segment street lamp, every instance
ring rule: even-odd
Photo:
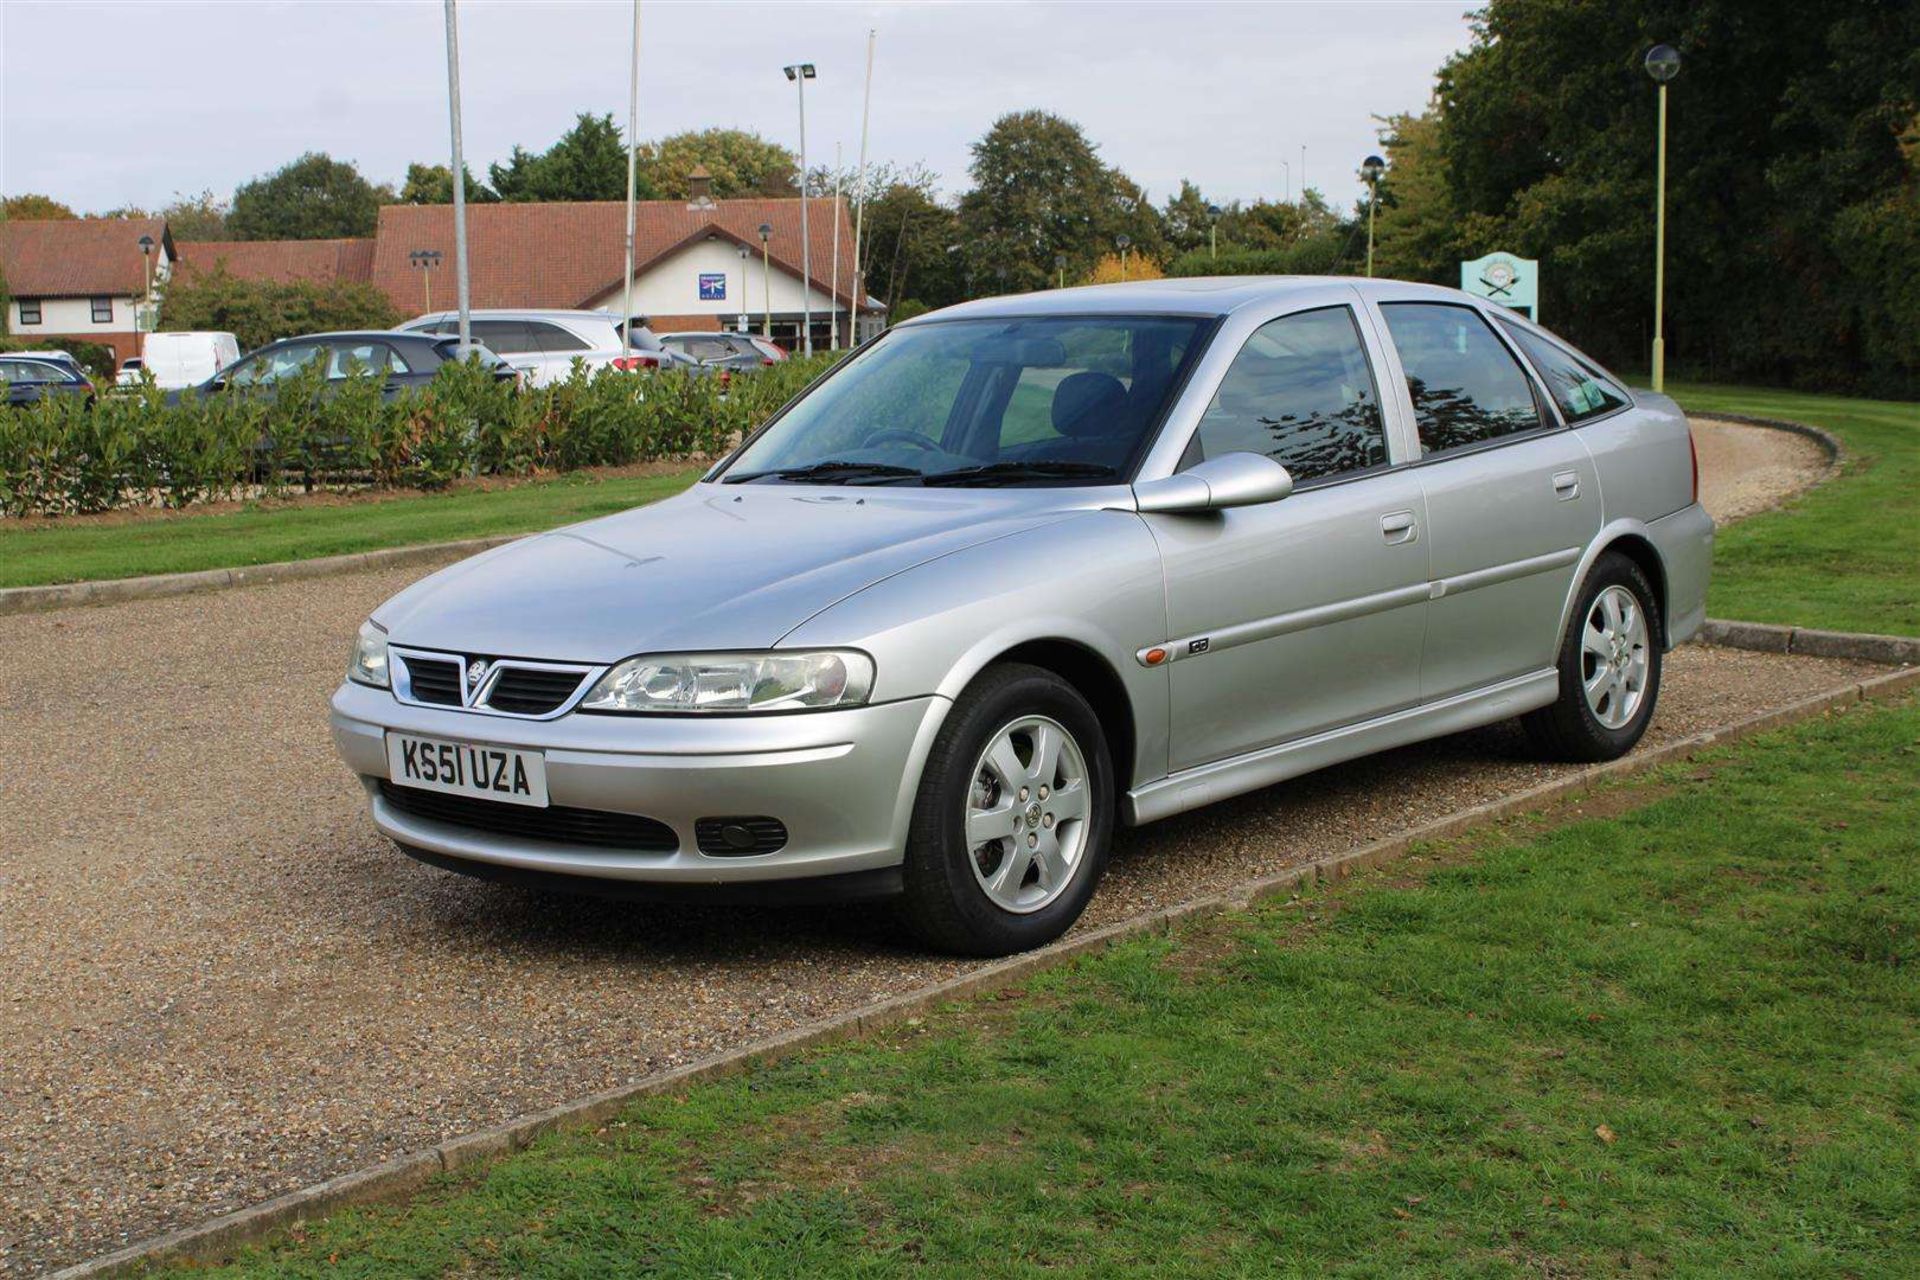
[[[1210,204],[1205,208],[1209,224],[1210,259],[1217,258],[1217,225],[1223,211],[1218,205]]]
[[[1368,210],[1368,241],[1366,263],[1366,274],[1369,278],[1373,275],[1375,210],[1377,205],[1378,184],[1386,166],[1384,159],[1377,155],[1369,155],[1363,162],[1360,172],[1362,177],[1368,184],[1370,192]]]
[[[143,257],[143,270],[145,281],[145,289],[141,302],[143,308],[152,306],[152,260],[151,255],[156,243],[151,236],[143,234],[137,239],[137,244]],[[136,330],[141,332],[140,347],[142,359],[144,364],[145,331],[139,330],[139,310],[135,309]]]
[[[758,228],[758,233],[763,245],[763,288],[764,294],[763,337],[771,341],[770,247],[771,225],[763,222]]]
[[[1284,172],[1284,203],[1292,203],[1291,172],[1291,163],[1283,158],[1280,162]]]
[[[1650,49],[1644,60],[1645,69],[1658,86],[1658,125],[1656,195],[1656,273],[1654,331],[1652,346],[1652,384],[1656,393],[1664,390],[1664,344],[1663,321],[1665,221],[1665,188],[1667,109],[1667,85],[1679,72],[1681,61],[1679,52],[1665,43]]]
[[[1127,279],[1127,256],[1131,241],[1129,236],[1122,234],[1116,237],[1116,244],[1120,254],[1120,269],[1122,282]]]
[[[413,267],[422,271],[425,304],[423,309],[428,313],[432,313],[431,298],[430,271],[439,266],[443,256],[440,250],[414,250],[409,252],[409,261]]]
[[[1067,263],[1066,255],[1057,252],[1052,260],[1055,268],[1060,288],[1064,289],[1064,275]]]
[[[803,354],[810,356],[812,351],[810,304],[810,239],[808,225],[807,167],[804,102],[804,86],[806,81],[817,78],[815,66],[809,62],[785,66],[783,70],[787,79],[796,84],[798,103],[800,139],[800,197],[803,289],[802,300],[802,344]]]
[[[741,288],[738,297],[738,302],[741,309],[739,324],[740,331],[744,333],[748,331],[747,309],[748,305],[748,294],[747,265],[750,260],[750,247],[744,243],[737,245],[737,252],[742,264],[741,268],[742,276]]]

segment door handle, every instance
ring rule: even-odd
[[[1403,510],[1385,514],[1380,519],[1380,528],[1387,542],[1394,545],[1410,543],[1417,540],[1417,524],[1412,511]]]
[[[1570,470],[1554,474],[1552,482],[1556,495],[1560,500],[1569,501],[1578,499],[1580,491],[1579,472]]]

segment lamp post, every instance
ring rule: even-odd
[[[1121,281],[1126,281],[1128,274],[1128,263],[1127,256],[1131,241],[1129,236],[1122,234],[1116,238],[1116,245],[1120,254],[1120,265]]]
[[[156,244],[151,236],[143,234],[138,239],[137,243],[143,258],[143,270],[145,286],[141,301],[141,308],[151,307],[153,289],[152,252]],[[136,328],[142,335],[140,339],[140,349],[143,365],[147,330],[139,330],[140,309],[136,309]]]
[[[422,271],[424,296],[424,312],[432,313],[431,296],[430,272],[439,266],[443,256],[440,250],[414,250],[409,252],[409,261],[412,266]]]
[[[1383,158],[1377,155],[1368,155],[1361,166],[1361,174],[1369,187],[1368,222],[1368,238],[1366,262],[1366,274],[1369,278],[1373,275],[1375,210],[1377,205],[1378,183],[1385,170],[1386,164]]]
[[[623,287],[622,291],[621,342],[621,370],[629,369],[632,346],[631,324],[633,311],[632,301],[636,212],[637,120],[638,77],[640,68],[641,17],[640,0],[633,0],[630,60],[629,113],[625,140],[626,166]]]
[[[1209,236],[1210,260],[1217,258],[1217,225],[1223,211],[1218,205],[1209,204],[1205,210],[1209,221]]]
[[[1284,180],[1283,199],[1285,203],[1291,203],[1292,199],[1291,190],[1291,166],[1289,161],[1282,159],[1280,162],[1283,169]]]
[[[738,303],[741,313],[739,321],[740,330],[745,333],[748,329],[746,314],[748,305],[748,284],[747,275],[750,258],[750,247],[743,242],[736,247],[741,263],[741,286],[738,297]]]
[[[788,80],[796,84],[798,103],[800,141],[800,196],[803,292],[802,297],[802,351],[809,357],[812,353],[810,298],[810,240],[808,224],[807,168],[804,101],[804,86],[807,80],[816,78],[816,67],[809,62],[785,66],[783,70]]]
[[[1660,393],[1664,387],[1664,343],[1663,320],[1665,224],[1665,183],[1667,116],[1667,85],[1678,73],[1681,62],[1680,53],[1669,45],[1661,44],[1654,47],[1645,55],[1644,67],[1658,86],[1658,126],[1656,190],[1656,267],[1654,325],[1651,356],[1653,389]]]
[[[1058,287],[1065,288],[1064,276],[1067,263],[1066,255],[1058,253],[1054,255],[1053,262],[1058,277]]]
[[[763,287],[764,301],[763,324],[763,337],[771,341],[771,300],[770,277],[770,238],[773,230],[769,223],[761,223],[758,228],[758,233],[763,245]]]

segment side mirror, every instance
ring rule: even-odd
[[[1138,510],[1144,513],[1195,513],[1281,501],[1292,493],[1293,481],[1286,468],[1269,456],[1248,452],[1233,452],[1209,459],[1173,476],[1135,484],[1134,491]]]

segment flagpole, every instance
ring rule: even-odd
[[[456,5],[454,0],[445,0],[446,35],[448,63],[453,201],[458,319],[458,337],[463,358],[471,344],[469,281],[464,189],[465,172],[462,151],[462,140]]]
[[[871,95],[876,29],[869,29],[858,177],[856,185],[856,203],[852,271],[854,307],[849,324],[850,345],[858,341],[857,325],[860,305],[865,294],[863,269],[864,253],[863,233],[868,147]]]
[[[836,141],[834,202],[832,267],[831,274],[831,297],[829,350],[837,349],[839,337],[839,277],[840,247],[839,236],[841,221],[842,144]]]
[[[627,368],[626,360],[631,354],[632,295],[634,262],[637,130],[637,91],[640,57],[640,0],[633,0],[629,111],[626,141],[627,158],[625,225],[625,263],[621,325],[622,343],[622,369]]]

